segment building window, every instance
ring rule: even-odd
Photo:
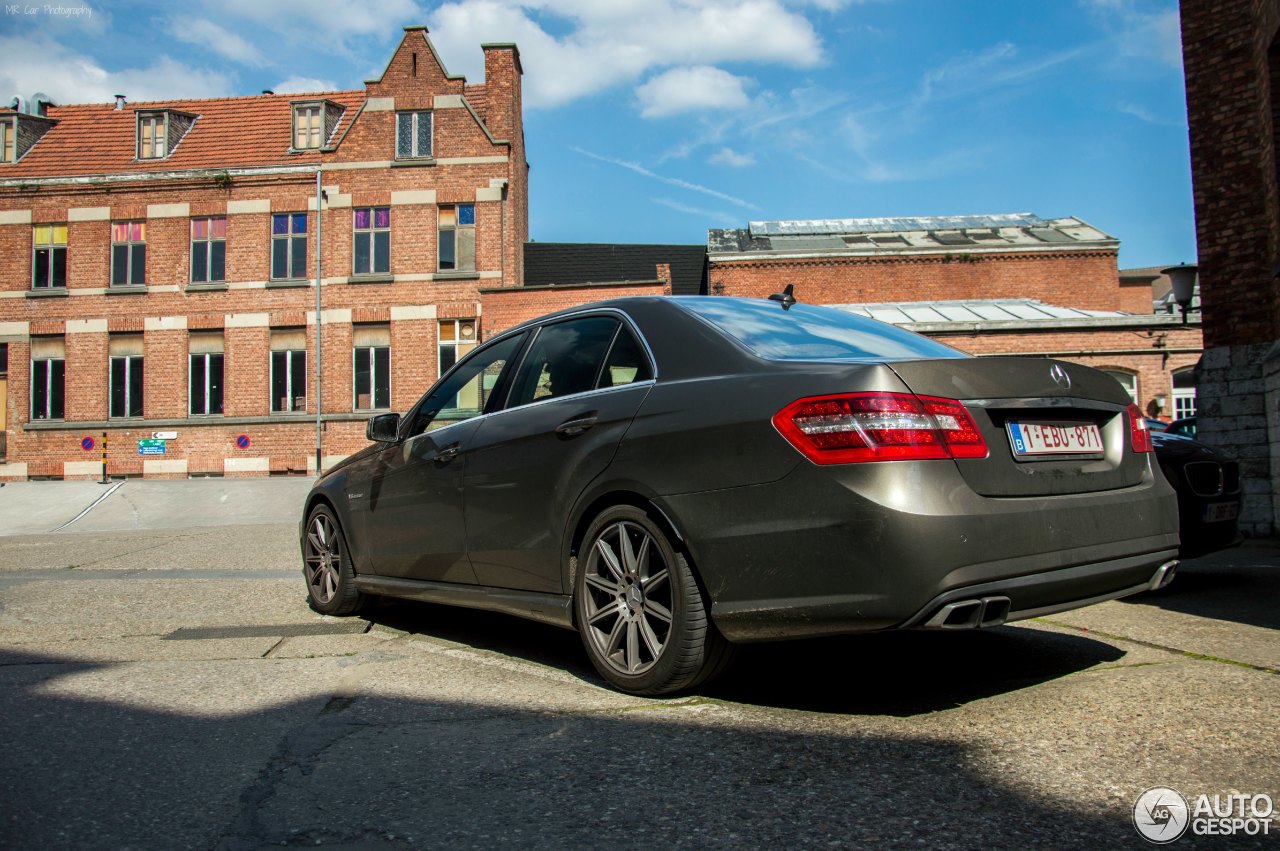
[[[167,115],[163,113],[139,113],[138,118],[138,130],[137,159],[165,158],[166,154],[167,128]]]
[[[354,212],[354,275],[388,273],[390,268],[389,259],[390,237],[390,207],[376,207],[372,208],[357,208]]]
[[[439,375],[443,376],[451,367],[467,353],[476,347],[476,324],[474,320],[447,320],[439,322]]]
[[[110,366],[110,418],[143,417],[143,339],[141,335],[112,336],[108,342]]]
[[[31,342],[32,367],[31,372],[31,420],[50,419],[65,419],[65,359],[63,338],[33,338]]]
[[[34,289],[66,288],[66,267],[67,225],[40,225],[33,228],[33,276],[32,285]]]
[[[1194,368],[1185,368],[1174,372],[1172,376],[1174,411],[1173,409],[1173,419],[1179,419],[1196,415],[1196,380]]]
[[[306,213],[273,214],[272,221],[272,263],[271,278],[276,279],[301,279],[306,277],[308,217]]]
[[[145,236],[146,226],[145,222],[134,221],[112,223],[112,273],[111,286],[143,285],[145,281],[145,271],[146,251]]]
[[[225,217],[191,219],[191,279],[192,283],[211,282],[225,281],[226,236],[227,221]]]
[[[16,162],[16,121],[11,119],[0,122],[0,162],[11,163]]]
[[[432,114],[428,111],[397,113],[397,128],[396,155],[397,159],[428,158],[432,156]]]
[[[475,204],[442,205],[438,212],[439,235],[438,248],[438,267],[440,271],[475,271]]]
[[[294,106],[294,148],[299,150],[306,149],[317,149],[322,146],[324,121],[323,117],[324,111],[321,105]]]
[[[305,331],[300,329],[272,330],[271,335],[271,412],[306,411],[307,366],[306,337]]]
[[[189,386],[190,414],[194,416],[223,415],[224,344],[222,333],[194,333],[189,336]]]
[[[390,329],[386,326],[357,326],[354,331],[353,370],[354,399],[352,404],[356,410],[388,409],[390,405]]]
[[[1117,370],[1102,370],[1108,375],[1112,377],[1119,382],[1126,391],[1134,403],[1138,403],[1138,385],[1137,376],[1134,374]]]

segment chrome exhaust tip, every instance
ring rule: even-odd
[[[1148,590],[1153,591],[1167,587],[1173,580],[1180,564],[1179,560],[1172,560],[1163,564],[1156,570],[1148,584]]]
[[[928,629],[959,630],[969,630],[999,626],[1006,622],[1010,607],[1010,599],[1002,596],[958,601],[942,606],[922,627]]]

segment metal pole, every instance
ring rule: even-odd
[[[322,389],[321,300],[322,261],[321,256],[321,213],[323,197],[321,182],[322,172],[317,168],[316,175],[316,208],[315,307],[316,391],[315,395],[316,419],[315,454],[317,477],[322,474],[321,460],[322,456],[322,422],[321,418],[322,398]]]
[[[102,431],[101,448],[102,480],[98,483],[103,484],[108,484],[109,482],[107,475],[107,431]]]

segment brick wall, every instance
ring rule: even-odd
[[[669,291],[669,282],[656,279],[653,283],[629,283],[624,285],[604,284],[580,286],[526,287],[514,289],[486,289],[481,292],[484,321],[484,332],[486,339],[502,331],[544,314],[593,302],[622,297],[648,295],[661,295]]]
[[[408,30],[382,78],[366,87],[375,107],[362,111],[337,150],[322,155],[326,200],[317,216],[315,173],[235,174],[228,183],[201,175],[169,179],[0,186],[0,247],[9,261],[0,271],[0,338],[9,344],[7,463],[0,465],[0,478],[91,475],[80,439],[108,431],[111,475],[265,475],[314,468],[316,392],[315,288],[271,281],[272,213],[308,212],[307,275],[313,278],[318,223],[322,250],[324,464],[363,447],[366,412],[353,411],[352,326],[373,321],[390,326],[392,338],[392,410],[406,410],[438,376],[437,318],[481,318],[480,288],[517,286],[528,221],[518,59],[514,48],[486,48],[486,82],[469,88],[494,138],[509,141],[496,145],[456,97],[465,91],[462,79],[450,79],[436,62],[421,29]],[[308,342],[307,413],[270,414],[270,330],[305,326]],[[108,337],[127,330],[144,334],[145,408],[141,421],[108,418]],[[65,423],[30,422],[30,336],[42,334],[64,336],[67,370]],[[188,335],[197,330],[222,330],[224,347],[224,415],[188,418]],[[441,277],[437,268],[438,206],[456,202],[476,205],[476,274]],[[391,206],[391,275],[362,281],[353,277],[353,209]],[[190,288],[190,219],[207,216],[227,216],[226,287]],[[68,277],[66,293],[30,296],[33,224],[68,223]],[[121,220],[146,221],[146,291],[126,293],[110,289],[110,225]],[[407,109],[434,110],[433,159],[385,167],[395,156],[395,111]],[[178,431],[164,457],[137,456],[136,440],[157,431]],[[234,445],[239,434],[250,437],[249,448]]]
[[[1116,252],[1085,251],[1068,253],[937,255],[928,256],[726,260],[712,256],[709,277],[713,294],[765,297],[791,282],[800,301],[820,304],[902,302],[965,299],[1032,298],[1051,304],[1101,310],[1122,310]],[[1143,311],[1151,313],[1149,299]]]
[[[1280,528],[1280,279],[1280,188],[1276,126],[1280,111],[1280,4],[1272,0],[1184,0],[1180,3],[1201,292],[1206,348],[1198,374],[1200,438],[1240,457],[1245,499],[1240,520],[1242,528],[1255,535],[1270,535]]]

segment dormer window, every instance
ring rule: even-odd
[[[296,102],[293,105],[293,150],[319,150],[327,144],[343,114],[344,109],[341,105],[325,100]]]
[[[138,121],[138,159],[164,158],[166,154],[167,128],[167,115],[162,113],[140,115]]]
[[[16,119],[9,118],[0,121],[0,162],[11,163],[16,162]]]
[[[173,110],[160,110],[158,111],[138,111],[137,116],[137,133],[136,158],[140,160],[163,159],[169,156],[195,121],[195,116]]]
[[[22,159],[48,131],[57,124],[56,120],[40,115],[36,115],[20,112],[11,112],[0,116],[0,163],[9,164],[15,163]]]

